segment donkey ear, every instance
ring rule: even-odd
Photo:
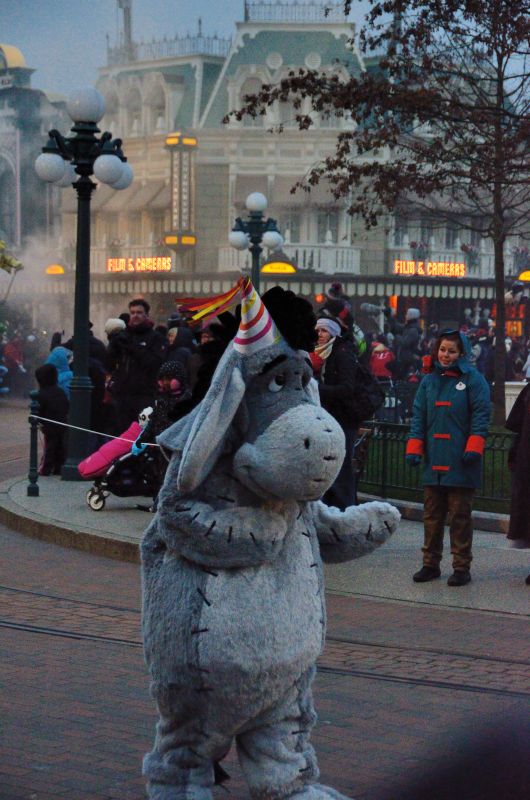
[[[183,450],[177,481],[178,492],[186,494],[194,490],[207,476],[221,453],[232,422],[244,396],[246,387],[239,364],[242,356],[232,350],[220,362],[208,391],[199,408]]]

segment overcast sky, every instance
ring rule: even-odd
[[[122,17],[117,0],[0,0],[0,42],[16,46],[22,51],[28,66],[36,70],[32,78],[32,87],[67,94],[78,86],[96,83],[98,67],[106,64],[106,35],[110,35],[110,43],[115,44]],[[169,37],[196,32],[198,16],[202,17],[203,34],[231,37],[234,31],[234,23],[243,19],[243,0],[133,0],[133,36],[135,40]],[[353,10],[350,19],[360,18],[359,12]]]

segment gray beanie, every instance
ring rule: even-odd
[[[420,310],[416,308],[409,308],[406,313],[406,318],[405,316],[406,321],[410,321],[419,319],[421,314],[420,315]]]
[[[121,319],[117,318],[109,318],[105,323],[104,330],[107,335],[122,330],[126,328],[125,322]]]
[[[341,329],[339,323],[335,321],[328,318],[319,318],[317,321],[316,328],[322,328],[328,331],[329,334],[333,337],[339,336],[341,333]]]

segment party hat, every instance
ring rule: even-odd
[[[237,334],[233,341],[233,346],[236,351],[245,356],[251,355],[281,341],[282,337],[257,291],[248,278],[242,287],[241,322]]]

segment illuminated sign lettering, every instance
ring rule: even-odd
[[[421,261],[407,260],[394,260],[394,266],[393,270],[394,274],[408,276],[465,278],[467,269],[464,262]]]
[[[133,272],[131,273],[150,272],[167,272],[171,271],[172,265],[171,257],[152,256],[154,257],[129,257],[107,258],[106,266],[107,272],[114,273]]]

